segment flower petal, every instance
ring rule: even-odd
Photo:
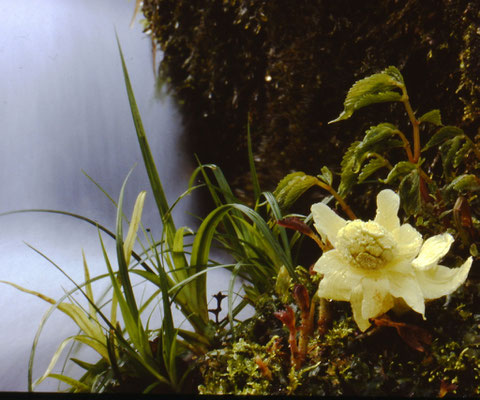
[[[344,260],[341,254],[335,249],[323,253],[321,257],[318,259],[313,268],[314,271],[320,274],[328,274],[344,268],[348,265]]]
[[[368,319],[376,317],[385,313],[392,308],[394,304],[392,296],[388,293],[389,283],[386,278],[374,279],[367,279],[362,280],[361,284],[363,289],[362,312],[362,318]]]
[[[347,221],[340,217],[325,204],[323,203],[317,203],[313,205],[312,204],[311,209],[314,221],[314,225],[317,230],[320,234],[324,243],[327,238],[334,247],[338,231],[346,225]]]
[[[424,299],[435,299],[449,294],[455,291],[458,287],[464,283],[468,275],[473,260],[470,256],[461,267],[455,268],[449,268],[444,266],[438,265],[428,270],[416,270],[416,274],[419,285],[423,293]]]
[[[397,271],[389,271],[388,275],[389,285],[389,292],[396,298],[401,298],[410,308],[424,316],[425,308],[423,293],[414,275],[406,273],[402,273]]]
[[[403,260],[412,260],[416,256],[417,256],[421,248],[423,241],[421,234],[414,228],[409,224],[403,224],[392,232],[393,236],[397,243],[398,256]]]
[[[369,321],[362,316],[362,312],[363,292],[362,286],[360,283],[353,289],[350,301],[353,313],[353,317],[359,328],[363,332],[368,329],[372,325]]]
[[[420,270],[427,270],[431,268],[437,264],[439,260],[445,256],[454,240],[452,236],[447,233],[442,234],[434,236],[426,240],[420,250],[419,254],[415,260],[413,260],[412,265],[416,268]]]
[[[319,297],[338,301],[350,301],[352,289],[359,283],[362,277],[356,274],[347,266],[342,266],[342,267],[327,274],[323,277],[319,284],[317,294]]]
[[[374,221],[378,223],[382,226],[389,231],[392,231],[400,226],[400,222],[398,216],[397,217],[400,202],[399,197],[396,193],[389,189],[385,189],[378,193],[377,198],[377,210],[376,215]]]

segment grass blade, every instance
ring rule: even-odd
[[[136,102],[121,46],[117,34],[117,42],[122,65],[123,74],[133,120],[135,127],[139,144],[152,191],[160,214],[164,223],[164,227],[167,231],[174,234],[176,230],[174,222],[169,210],[168,203],[158,173],[153,156],[150,149],[141,118]],[[167,234],[167,240],[173,240],[173,236]],[[169,243],[172,247],[174,243]]]
[[[132,253],[133,247],[137,237],[137,232],[140,224],[146,193],[145,191],[141,191],[137,197],[132,215],[128,232],[124,243],[125,257],[125,261],[127,265],[129,265],[130,259]]]

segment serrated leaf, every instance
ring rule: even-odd
[[[395,67],[391,66],[380,73],[377,73],[355,82],[348,92],[344,104],[344,110],[335,120],[328,122],[331,123],[350,118],[356,110],[372,104],[384,102],[400,101],[403,94],[397,91],[404,86],[403,78],[399,70]]]
[[[407,216],[416,215],[421,207],[420,181],[420,177],[417,168],[403,178],[399,186],[399,193],[400,201],[405,212]]]
[[[279,181],[276,188],[273,193],[277,200],[278,202],[278,195],[290,184],[291,180],[298,176],[304,176],[305,174],[306,173],[300,171],[298,172],[294,172],[287,175]]]
[[[370,176],[376,172],[376,171],[385,166],[385,161],[377,158],[373,158],[367,163],[364,166],[358,177],[358,183],[361,183]]]
[[[472,146],[472,144],[470,141],[466,141],[456,153],[454,158],[453,161],[453,168],[456,168],[464,161],[465,157]]]
[[[401,179],[411,172],[412,170],[416,169],[416,165],[408,161],[400,161],[400,162],[396,164],[390,172],[387,177],[383,182],[387,184],[391,184],[398,179]]]
[[[341,164],[342,169],[341,174],[341,180],[339,185],[338,192],[341,195],[345,195],[351,188],[356,182],[357,175],[354,171],[355,159],[355,154],[358,147],[361,143],[360,141],[354,141],[350,146],[345,153],[342,159]]]
[[[438,109],[434,109],[422,115],[418,120],[423,123],[427,122],[433,124],[437,126],[442,126],[441,117],[440,111]]]
[[[466,174],[457,177],[448,185],[447,189],[452,189],[458,191],[467,191],[471,192],[480,190],[480,179],[476,176],[472,174]]]
[[[354,170],[345,170],[341,175],[341,180],[339,185],[338,192],[340,196],[346,196],[350,190],[357,182],[357,178],[358,174],[354,172],[352,171]]]
[[[317,178],[307,175],[303,172],[296,172],[288,175],[282,179],[273,193],[280,207],[284,209],[288,209],[303,193],[317,183]]]
[[[464,134],[463,130],[457,127],[453,126],[444,126],[437,131],[430,139],[426,144],[422,150],[423,151],[435,146],[439,145],[448,139],[450,139],[456,136],[463,136]]]
[[[352,143],[344,154],[342,158],[341,165],[342,171],[350,165],[353,165],[355,155],[357,148],[361,143],[360,141],[356,141]]]
[[[441,145],[440,150],[441,154],[444,173],[446,177],[450,177],[453,172],[453,163],[454,159],[462,144],[463,136],[456,136],[453,138],[448,140]]]
[[[321,174],[317,176],[320,179],[324,182],[331,186],[333,182],[333,175],[329,168],[325,166],[323,166],[321,170]]]
[[[373,126],[368,129],[364,138],[360,144],[355,151],[355,172],[359,172],[364,155],[369,152],[378,152],[386,150],[387,141],[393,136],[396,128],[393,124],[383,123],[376,126]]]

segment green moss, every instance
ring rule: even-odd
[[[198,388],[200,394],[226,394],[247,395],[271,393],[280,382],[282,366],[282,352],[277,348],[279,336],[273,336],[269,342],[264,346],[241,339],[229,346],[219,350],[215,350],[209,353],[202,359],[200,368],[205,382]]]
[[[315,335],[311,338],[305,364],[297,371],[291,368],[286,329],[270,329],[271,338],[266,345],[259,345],[250,335],[248,340],[242,338],[225,348],[208,353],[200,365],[205,383],[201,387],[201,393],[264,394],[350,396],[370,395],[375,396],[422,396],[437,397],[442,391],[461,396],[476,396],[480,394],[480,314],[477,305],[480,300],[480,283],[472,280],[450,296],[427,304],[427,320],[423,321],[420,315],[413,312],[402,315],[401,321],[422,327],[432,334],[433,342],[424,352],[417,352],[401,339],[394,328],[373,328],[361,334],[352,318],[349,303],[331,302],[333,324],[324,336]],[[266,362],[272,372],[273,380],[268,380],[260,372],[254,360],[257,355]],[[271,353],[279,335],[283,345]],[[269,326],[267,317],[264,326]],[[400,317],[392,316],[396,321]]]

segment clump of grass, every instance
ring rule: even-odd
[[[316,293],[322,277],[300,262],[304,236],[314,240],[320,253],[332,250],[332,243],[314,233],[310,226],[312,217],[289,212],[294,204],[308,189],[319,188],[328,192],[325,203],[334,200],[350,220],[357,218],[347,203],[349,190],[356,185],[396,185],[404,206],[404,216],[431,233],[439,228],[437,217],[447,222],[451,232],[461,239],[460,249],[478,257],[475,252],[478,233],[476,218],[478,180],[473,173],[478,167],[478,148],[461,130],[442,126],[439,110],[433,110],[416,119],[400,72],[394,67],[355,83],[347,95],[344,112],[334,122],[348,118],[359,109],[374,103],[391,101],[402,103],[412,126],[413,146],[402,131],[387,123],[371,126],[362,141],[354,142],[346,152],[340,168],[340,181],[335,189],[333,172],[325,166],[317,177],[296,171],[282,179],[274,192],[262,191],[258,181],[251,145],[249,124],[247,129],[248,153],[254,196],[252,205],[244,204],[236,197],[220,168],[211,164],[200,164],[192,174],[187,190],[172,204],[168,203],[138,110],[120,44],[119,50],[127,93],[138,140],[157,210],[162,222],[161,238],[157,239],[142,228],[141,218],[146,196],[144,191],[139,194],[129,220],[123,214],[123,197],[129,174],[124,182],[118,198],[116,224],[114,233],[85,217],[58,210],[21,210],[59,213],[86,221],[96,226],[106,267],[106,274],[91,278],[86,258],[83,258],[85,281],[77,285],[59,266],[39,252],[72,281],[75,287],[58,301],[10,282],[3,282],[53,305],[43,318],[32,346],[29,368],[29,391],[49,377],[70,385],[72,392],[130,391],[166,393],[191,392],[224,394],[411,395],[479,394],[478,313],[474,307],[479,295],[473,279],[442,307],[438,301],[431,304],[427,323],[407,313],[393,321],[387,315],[375,319],[376,327],[361,334],[351,319],[349,309],[338,303],[331,304]],[[60,344],[44,374],[33,382],[32,369],[39,336],[50,315],[57,309],[71,318],[80,331]],[[195,229],[176,226],[171,212],[180,200],[201,187],[206,187],[215,206]],[[53,370],[63,351],[73,342],[88,346],[98,353],[99,360],[93,364],[68,356],[69,360],[86,371],[78,380]],[[207,273],[219,268],[231,271],[226,294],[219,293],[217,309],[208,309]],[[439,148],[443,171],[437,182],[426,172],[422,155],[433,148]],[[154,287],[154,294],[139,302],[135,295],[132,273],[144,279],[142,284]],[[151,329],[144,316],[149,304],[160,308],[163,318],[161,326]],[[93,297],[92,282],[108,279],[110,299],[106,302]],[[211,260],[213,246],[221,246],[232,259],[229,263]],[[172,314],[174,305],[181,311],[192,330],[175,326]],[[248,304],[253,305],[257,314],[240,324],[236,316]],[[105,233],[115,240],[116,260],[109,259],[103,237]],[[437,130],[422,148],[420,137],[420,126],[432,126]],[[234,288],[237,278],[243,281],[242,300],[235,305]],[[389,152],[397,149],[408,158],[393,164],[388,160]],[[225,295],[228,303],[227,317],[219,321],[218,314],[221,300]],[[457,150],[471,158],[461,171],[461,162],[455,154]],[[88,303],[85,307],[71,295],[80,292]],[[454,320],[462,327],[453,331],[447,325]],[[143,247],[139,255],[133,250],[136,241]],[[390,172],[383,180],[378,173],[386,168]],[[194,369],[201,380],[189,379]],[[124,236],[124,223],[129,229]]]

